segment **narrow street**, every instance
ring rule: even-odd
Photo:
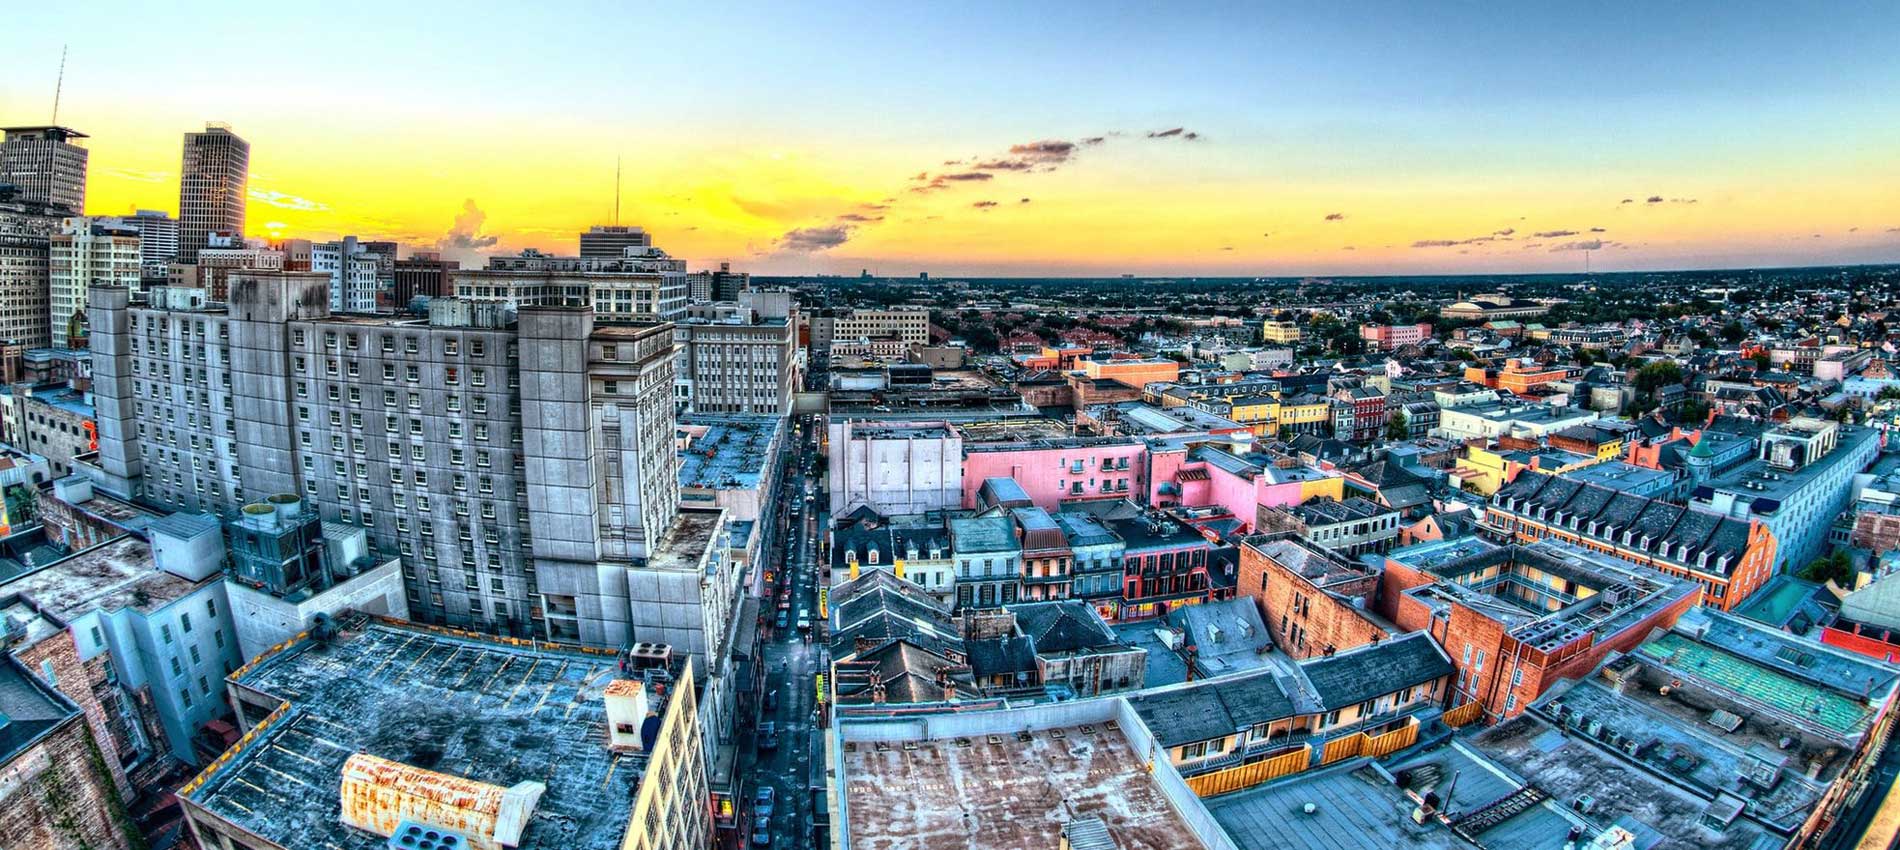
[[[790,525],[781,545],[768,551],[766,568],[771,574],[760,608],[765,622],[760,631],[765,675],[758,718],[740,718],[740,770],[745,795],[741,831],[745,845],[785,850],[812,848],[813,798],[810,787],[816,719],[816,676],[823,668],[823,648],[812,641],[822,628],[799,629],[800,617],[819,618],[815,568],[818,500],[806,500],[808,482],[814,496],[821,486],[812,473],[812,459],[818,455],[814,436],[797,432],[802,426],[819,427],[813,418],[793,418],[793,447],[780,493],[781,513]],[[755,844],[753,827],[757,817],[756,794],[760,787],[774,788],[769,845]],[[773,726],[769,735],[762,731],[766,724]]]

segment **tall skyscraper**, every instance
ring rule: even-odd
[[[73,215],[83,214],[85,197],[89,151],[76,142],[88,136],[69,128],[54,125],[0,128],[0,183],[9,183],[19,187],[19,200],[64,206]]]
[[[49,276],[49,240],[61,224],[63,207],[52,207],[42,202],[28,203],[16,200],[17,193],[0,191],[0,347],[25,348],[46,347],[50,341],[48,326]]]
[[[179,263],[193,264],[212,233],[223,232],[243,237],[247,196],[249,144],[222,124],[207,124],[204,133],[185,133],[181,170],[179,210]]]
[[[642,227],[613,225],[605,226],[598,225],[579,235],[579,257],[619,258],[627,248],[648,248],[652,246],[652,238]]]
[[[64,221],[59,232],[50,237],[49,276],[49,326],[52,344],[57,347],[67,347],[80,330],[74,319],[86,309],[89,289],[94,286],[119,286],[137,292],[141,285],[140,241],[136,230],[109,217],[71,217]]]
[[[179,248],[179,223],[166,212],[151,210],[138,210],[135,215],[118,217],[117,221],[137,231],[140,241],[141,278],[149,282],[161,282],[167,279],[167,267],[177,256]]]

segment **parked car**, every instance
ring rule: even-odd
[[[781,609],[776,618],[776,628],[783,631],[789,624],[789,609]]]
[[[777,710],[779,699],[777,690],[773,689],[766,692],[764,700],[764,710],[769,712]]]
[[[770,818],[775,808],[775,787],[768,785],[761,785],[756,789],[754,797],[754,809],[755,817]]]
[[[754,821],[751,842],[754,847],[769,847],[773,841],[770,832],[770,815],[758,815]],[[763,790],[770,790],[769,787]]]
[[[779,737],[775,722],[766,722],[759,725],[757,747],[761,751],[768,751],[775,750],[779,745]]]

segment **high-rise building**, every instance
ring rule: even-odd
[[[635,226],[597,225],[579,235],[579,257],[618,258],[624,256],[627,248],[644,249],[652,247],[652,238],[643,228]]]
[[[671,622],[685,616],[642,588],[671,588],[675,572],[694,589],[672,601],[700,602],[707,575],[723,575],[716,521],[688,520],[679,510],[678,460],[674,447],[672,326],[596,326],[591,309],[435,299],[427,319],[331,315],[327,273],[234,273],[226,304],[207,303],[193,291],[160,289],[136,305],[124,289],[95,289],[92,328],[99,487],[170,508],[227,514],[274,494],[298,494],[325,519],[365,527],[374,546],[402,556],[410,611],[416,619],[494,632],[617,647],[655,633],[640,618],[664,611]],[[726,631],[708,624],[701,638],[669,633],[657,639],[696,654]],[[718,598],[704,607],[726,614]]]
[[[341,241],[314,244],[311,248],[311,270],[330,275],[329,304],[332,312],[367,313],[376,310],[382,277],[383,255],[372,252],[354,236],[346,236]],[[390,256],[394,257],[393,243],[383,243],[391,246]],[[393,276],[393,258],[390,265]]]
[[[765,317],[748,305],[719,303],[694,305],[690,317],[675,324],[675,338],[679,354],[675,385],[676,397],[683,410],[699,413],[732,413],[789,416],[793,394],[798,384],[796,321],[785,316]]]
[[[168,265],[177,258],[179,246],[179,223],[166,212],[151,210],[138,210],[134,215],[118,217],[120,223],[137,231],[140,241],[141,279],[154,284],[165,281],[168,275]]]
[[[453,295],[450,272],[460,268],[459,261],[443,259],[439,253],[418,251],[395,263],[392,296],[393,305],[397,310],[405,309],[418,297],[435,298]]]
[[[76,142],[88,136],[70,128],[55,126],[0,127],[0,182],[18,186],[21,200],[63,206],[73,215],[84,214],[89,151]]]
[[[64,219],[63,208],[36,202],[16,201],[17,193],[0,196],[0,345],[10,349],[43,348],[50,344],[49,317],[50,284],[49,275],[50,238]]]
[[[249,144],[224,124],[207,124],[204,133],[185,133],[180,179],[178,262],[191,264],[196,262],[198,251],[206,246],[208,238],[212,233],[227,233],[241,238],[244,232],[247,196]]]
[[[141,287],[140,241],[136,229],[122,224],[117,219],[102,217],[71,217],[64,221],[59,232],[51,236],[49,260],[49,327],[52,344],[67,348],[72,340],[83,336],[83,317],[89,289],[94,286],[122,286],[135,291]]]

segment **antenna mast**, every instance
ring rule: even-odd
[[[622,174],[621,161],[621,156],[617,154],[616,159],[616,177],[614,211],[614,217],[613,221],[614,225],[618,226],[620,219],[621,172]]]
[[[57,125],[59,108],[63,86],[63,74],[67,56],[67,45],[63,44],[56,84],[55,98],[53,104],[51,124]]]

